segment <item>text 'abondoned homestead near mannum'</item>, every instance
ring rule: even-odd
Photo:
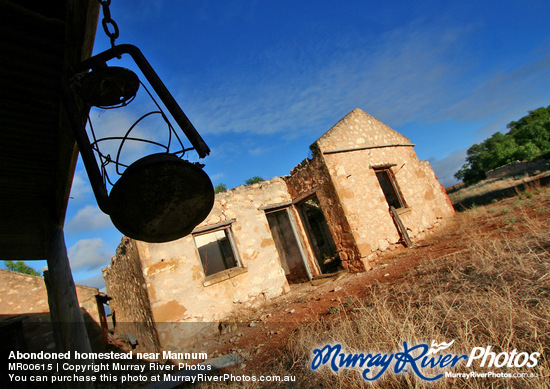
[[[189,236],[167,243],[150,243],[124,238],[110,264],[103,272],[116,323],[116,335],[132,334],[137,337],[140,351],[178,350],[197,342],[202,337],[217,331],[219,323],[237,308],[259,304],[289,291],[289,284],[312,280],[338,271],[361,272],[369,270],[380,253],[396,245],[411,245],[455,211],[428,162],[419,161],[410,140],[359,109],[355,109],[311,145],[312,156],[297,165],[288,176],[280,177],[217,194],[212,212]]]

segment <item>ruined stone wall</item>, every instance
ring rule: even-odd
[[[51,330],[47,290],[43,277],[24,274],[0,269],[0,315],[7,317],[21,315],[27,316],[24,322],[26,330],[29,329],[30,337],[26,337],[28,343],[37,343],[36,345],[28,344],[31,349],[41,349],[46,348],[53,351],[54,343]],[[76,292],[91,343],[94,349],[99,349],[103,346],[101,332],[101,321],[96,298],[100,290],[95,288],[76,284]],[[42,323],[42,326],[29,323]]]
[[[192,235],[170,242],[159,244],[136,242],[149,295],[153,314],[162,347],[168,350],[175,350],[195,342],[199,335],[218,330],[219,321],[226,319],[233,309],[265,302],[271,298],[287,292],[289,288],[270,230],[264,211],[258,208],[290,202],[290,197],[284,182],[280,177],[246,187],[242,186],[224,193],[217,194],[214,206],[210,214],[196,229],[226,223],[230,226],[240,261],[242,266],[211,275],[206,276]]]
[[[102,270],[106,285],[107,293],[112,299],[109,304],[115,321],[115,337],[131,335],[137,339],[136,352],[159,352],[160,347],[151,309],[138,251],[135,242],[124,236],[109,266]]]
[[[0,270],[0,315],[11,315],[33,313],[42,313],[49,312],[48,299],[47,293],[43,277],[28,275],[1,269]]]
[[[43,277],[30,275],[9,271],[4,269],[0,269],[0,315],[8,315],[42,313],[49,312],[48,298],[46,288]],[[95,296],[100,292],[97,288],[79,285],[75,285],[78,299],[80,306],[89,316],[95,322],[100,326],[100,320],[98,308]]]
[[[387,166],[391,169],[407,207],[400,210],[399,214],[411,238],[419,238],[428,230],[441,222],[444,217],[452,215],[454,211],[428,162],[418,160],[411,143],[407,138],[360,110],[354,110],[315,143],[322,153],[330,175],[366,267],[378,251],[383,251],[400,240],[399,234],[389,211],[389,206],[377,178],[373,167]]]
[[[305,198],[315,190],[315,194],[318,198],[325,217],[344,268],[352,272],[360,272],[365,270],[363,265],[360,260],[361,256],[339,200],[339,195],[336,191],[324,162],[322,155],[315,151],[314,158],[305,160],[291,171],[291,175],[284,178],[291,196],[295,201]],[[314,255],[307,244],[309,255],[312,258]],[[320,273],[316,264],[315,266],[318,275]],[[306,241],[305,232],[302,232]]]
[[[486,172],[486,179],[495,179],[502,178],[515,175],[528,174],[536,174],[550,169],[550,161],[546,160],[541,160],[532,162],[528,161],[515,161]]]

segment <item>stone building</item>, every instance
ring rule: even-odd
[[[342,269],[355,273],[369,270],[377,255],[390,247],[419,239],[429,230],[454,213],[453,207],[428,162],[418,160],[410,140],[359,109],[355,109],[311,145],[312,155],[293,169],[290,175],[217,194],[214,206],[209,216],[188,236],[168,243],[154,244],[124,238],[110,266],[103,270],[108,293],[112,298],[111,307],[116,313],[117,322],[127,327],[116,331],[130,332],[145,340],[141,345],[152,351],[176,349],[185,345],[209,324],[212,330],[237,307],[260,303],[287,292],[291,283],[301,282]]]
[[[52,324],[46,284],[43,277],[19,273],[0,268],[0,322],[2,343],[0,347],[22,351],[26,350],[34,352],[39,351],[55,351],[56,323]],[[106,343],[107,323],[103,303],[106,299],[105,295],[96,288],[82,285],[75,285],[78,300],[90,342],[93,350],[103,350]],[[22,342],[24,346],[10,348],[14,341]]]

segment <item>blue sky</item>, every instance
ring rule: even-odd
[[[455,182],[452,176],[464,162],[466,148],[498,131],[506,131],[506,124],[541,106],[550,105],[550,30],[548,26],[550,2],[546,1],[341,1],[202,1],[166,0],[146,1],[112,0],[111,12],[120,29],[119,43],[133,43],[141,49],[212,150],[203,163],[214,184],[221,183],[233,188],[256,174],[266,179],[286,174],[309,153],[309,145],[349,112],[358,107],[410,138],[420,159],[429,160],[443,184],[447,186]],[[107,265],[122,236],[98,209],[80,162],[76,172],[65,227],[66,239],[75,282],[102,288],[101,268]],[[110,44],[99,24],[94,52],[106,50]],[[123,116],[116,116],[118,125],[127,122]],[[143,134],[153,131],[144,125]]]

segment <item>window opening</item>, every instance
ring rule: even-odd
[[[395,178],[391,169],[382,169],[378,170],[375,170],[375,173],[385,197],[387,202],[390,207],[394,207],[396,209],[404,208],[406,206],[400,193],[396,182]]]
[[[194,236],[195,244],[197,248],[205,275],[208,276],[226,270],[240,266],[232,238],[230,226],[226,227]]]

